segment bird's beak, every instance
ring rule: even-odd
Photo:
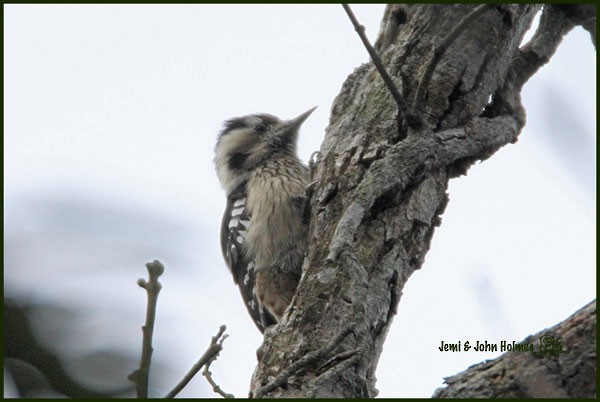
[[[317,107],[318,106],[316,106],[312,108],[293,119],[288,121],[288,127],[294,129],[295,129],[299,128],[302,124],[310,115]]]

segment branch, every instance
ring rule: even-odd
[[[545,5],[540,20],[538,28],[531,39],[519,52],[518,56],[513,62],[510,71],[514,73],[515,87],[520,89],[541,67],[547,63],[555,52],[564,37],[575,25],[565,14],[559,7],[552,5]]]
[[[553,327],[527,337],[518,345],[533,345],[533,351],[519,352],[514,351],[505,353],[498,358],[477,364],[462,372],[445,379],[446,387],[437,389],[432,398],[596,398],[596,301],[594,300],[567,319]],[[556,342],[548,342],[550,335]]]
[[[420,110],[424,102],[425,90],[430,84],[433,73],[441,58],[449,47],[456,39],[468,26],[468,25],[482,14],[489,9],[493,8],[496,4],[484,4],[477,7],[467,15],[455,26],[434,51],[433,55],[419,83],[413,102],[413,109]]]
[[[374,64],[390,92],[394,98],[398,106],[399,111],[398,118],[400,131],[405,132],[405,123],[407,122],[412,127],[416,127],[420,125],[420,118],[411,113],[407,104],[390,76],[384,66],[379,56],[376,51],[370,43],[365,33],[365,27],[359,23],[350,6],[346,4],[341,4],[350,19],[354,27],[370,56]]]
[[[594,46],[596,49],[596,18],[597,8],[596,4],[562,4],[558,5],[552,5],[559,8],[565,12],[567,17],[576,25],[580,25],[584,29],[590,33],[591,39]]]
[[[517,122],[511,116],[500,116],[493,119],[475,118],[467,126],[438,132],[427,136],[412,137],[391,147],[382,159],[373,162],[356,189],[354,197],[346,208],[338,222],[329,247],[328,262],[336,261],[342,252],[350,249],[358,227],[378,197],[392,190],[396,193],[402,193],[411,183],[418,171],[425,172],[440,168],[457,167],[457,163],[461,165],[457,172],[462,174],[466,168],[476,161],[485,159],[502,146],[514,141],[518,134]]]
[[[525,83],[544,65],[549,62],[565,35],[576,25],[558,5],[544,5],[539,25],[531,40],[518,51],[509,68],[504,84],[493,96],[493,101],[486,109],[484,116],[494,116],[509,113],[517,117],[521,128],[525,123],[525,113],[520,100],[520,92]]]
[[[228,336],[223,334],[227,327],[222,324],[216,336],[212,337],[209,347],[207,349],[198,361],[183,378],[164,398],[172,398],[176,396],[189,382],[200,370],[204,365],[208,365],[207,368],[218,356],[222,349],[222,343]],[[213,387],[214,390],[227,398],[233,397],[233,395],[220,392],[220,387],[213,382],[211,377],[209,382]],[[210,371],[207,378],[208,381],[210,375]],[[218,388],[218,392],[215,388]]]
[[[164,271],[164,266],[157,260],[154,261],[146,264],[149,276],[148,282],[141,278],[138,280],[137,284],[146,290],[148,298],[147,301],[146,320],[145,324],[142,328],[143,334],[143,339],[142,352],[139,369],[136,370],[127,378],[136,384],[137,398],[148,398],[148,382],[152,352],[153,354],[152,341],[158,295],[162,287],[158,279]]]

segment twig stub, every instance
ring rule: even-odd
[[[147,300],[146,319],[145,323],[142,327],[143,336],[142,347],[142,352],[140,360],[140,367],[127,377],[136,385],[137,398],[148,398],[148,383],[151,359],[153,351],[152,342],[158,295],[162,287],[157,278],[164,272],[164,266],[157,260],[146,264],[149,276],[149,282],[142,278],[138,279],[137,284],[146,290],[147,294]]]
[[[216,336],[212,337],[209,346],[204,353],[184,377],[164,398],[174,398],[189,382],[200,370],[203,366],[207,365],[204,373],[208,372],[208,376],[204,374],[207,379],[213,388],[214,391],[227,398],[232,398],[234,396],[221,390],[221,388],[213,381],[208,368],[210,365],[218,356],[223,347],[222,344],[227,337],[224,333],[226,329],[226,325],[221,325]]]
[[[153,260],[155,261],[146,264],[146,267],[149,273],[151,278],[154,276],[157,278],[163,274],[164,272],[164,268],[163,264],[159,261],[157,260]]]

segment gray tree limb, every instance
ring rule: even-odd
[[[525,123],[525,115],[519,94],[524,83],[551,57],[563,36],[579,21],[590,21],[589,15],[576,19],[558,6],[546,6],[540,27],[529,44],[519,49],[523,37],[540,5],[498,5],[479,13],[449,41],[447,35],[473,12],[475,5],[390,5],[386,9],[375,48],[404,99],[414,99],[423,76],[428,71],[429,76],[420,90],[418,111],[424,123],[417,127],[400,127],[397,123],[398,106],[372,63],[361,65],[348,77],[335,101],[316,170],[309,239],[310,244],[303,268],[303,277],[290,307],[278,325],[267,330],[252,380],[250,395],[270,397],[372,397],[377,395],[375,373],[382,347],[398,305],[403,287],[411,274],[421,266],[448,200],[446,192],[450,179],[465,173],[473,163],[488,158],[504,145],[515,142]],[[436,49],[445,46],[444,52],[436,57]]]
[[[435,391],[433,398],[592,398],[596,399],[596,301],[594,300],[561,323],[523,340],[522,344],[537,344],[540,336],[549,335],[561,340],[564,353],[539,357],[529,352],[508,352],[496,359],[477,364],[460,373],[445,379],[446,386]]]

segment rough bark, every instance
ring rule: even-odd
[[[560,324],[524,339],[521,343],[537,346],[539,338],[545,335],[550,335],[562,341],[563,353],[538,357],[532,352],[507,352],[498,358],[475,365],[465,371],[445,379],[447,387],[436,390],[433,398],[540,398],[596,398],[596,301],[594,300]]]
[[[474,162],[486,159],[503,146],[516,141],[526,119],[519,94],[524,83],[551,57],[563,36],[576,24],[590,21],[589,12],[578,19],[557,6],[546,6],[539,29],[529,44],[520,49],[519,45],[540,5],[499,5],[490,7],[471,21],[450,42],[447,35],[474,9],[475,5],[390,5],[386,9],[375,47],[401,93],[423,122],[406,126],[398,123],[398,107],[372,63],[361,65],[348,77],[335,101],[316,169],[308,252],[303,269],[304,274],[292,304],[280,323],[267,331],[249,393],[255,397],[372,397],[377,395],[375,372],[384,341],[399,302],[403,286],[412,273],[421,266],[448,200],[446,192],[449,179],[465,173]],[[431,79],[421,79],[428,69],[432,70]],[[419,84],[426,90],[417,96]]]

